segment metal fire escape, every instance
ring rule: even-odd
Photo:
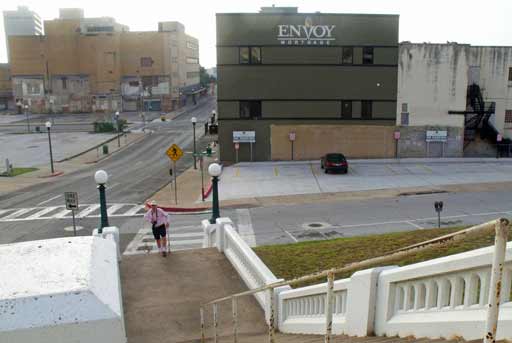
[[[495,113],[495,102],[484,102],[481,89],[478,84],[472,83],[474,84],[468,85],[467,92],[467,106],[465,111],[449,111],[448,114],[462,114],[465,116],[464,135],[464,148],[470,143],[475,140],[477,133],[479,133],[481,139],[487,139],[492,144],[496,144],[498,131],[494,127],[489,121],[491,115]]]

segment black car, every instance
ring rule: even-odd
[[[321,159],[321,168],[325,170],[325,173],[328,173],[330,171],[338,171],[344,174],[348,173],[348,163],[344,155],[340,153],[330,153],[325,155]]]

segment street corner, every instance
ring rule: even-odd
[[[64,175],[64,171],[55,171],[54,173],[46,174],[38,176],[38,178],[43,178],[41,179],[57,177],[63,175]]]

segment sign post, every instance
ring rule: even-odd
[[[398,158],[398,142],[400,138],[401,133],[399,132],[401,131],[396,131],[394,132],[395,148],[395,158]]]
[[[72,214],[73,228],[74,236],[76,236],[76,227],[75,214],[75,210],[78,209],[78,196],[77,192],[65,192],[64,195],[66,205],[66,209],[71,210]]]
[[[497,139],[496,152],[496,157],[498,160],[499,156],[499,148],[501,141],[502,143],[503,137],[501,134],[497,134],[497,138],[496,141]]]
[[[253,146],[252,146],[256,141],[255,135],[255,131],[233,131],[233,143],[249,143],[250,145],[250,160],[253,161]]]
[[[294,160],[294,142],[296,139],[296,133],[294,132],[290,132],[289,135],[289,139],[291,143],[291,160]]]
[[[437,212],[438,216],[438,228],[440,228],[441,227],[441,223],[440,216],[443,209],[443,202],[441,201],[436,201],[434,204],[435,211]]]
[[[177,193],[176,171],[176,161],[178,161],[183,155],[183,151],[178,145],[174,144],[173,144],[167,149],[166,154],[173,162],[174,185],[175,201],[176,204],[178,204]]]
[[[238,163],[238,156],[239,148],[240,146],[238,142],[234,144],[235,151],[236,163]]]

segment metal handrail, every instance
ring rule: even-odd
[[[465,229],[449,234],[392,251],[390,254],[368,259],[362,261],[351,263],[343,267],[334,268],[313,273],[289,280],[280,281],[256,288],[224,297],[218,298],[203,304],[200,309],[201,315],[201,342],[205,342],[204,325],[204,307],[208,305],[214,305],[214,342],[217,343],[217,304],[224,301],[232,300],[234,305],[237,298],[265,291],[269,291],[270,295],[269,299],[270,305],[269,331],[270,343],[274,342],[275,319],[273,305],[274,293],[273,289],[289,285],[294,285],[318,279],[323,277],[327,277],[327,295],[332,297],[332,291],[335,274],[352,271],[356,269],[367,268],[378,263],[386,262],[431,248],[437,244],[443,244],[467,238],[469,236],[495,231],[496,235],[496,241],[495,246],[497,246],[498,236],[504,236],[505,246],[507,237],[508,227],[510,223],[508,219],[504,218],[499,218],[494,220]],[[326,310],[326,331],[325,342],[330,343],[332,327],[332,300],[328,296]],[[493,337],[495,337],[497,322],[497,312],[496,318]],[[235,326],[235,338],[234,342],[237,343],[237,329]],[[497,287],[492,281],[491,286]],[[490,329],[486,332],[491,333],[492,325]],[[237,311],[233,311],[234,316]],[[483,338],[485,343],[487,338]],[[495,266],[493,262],[493,271]]]

